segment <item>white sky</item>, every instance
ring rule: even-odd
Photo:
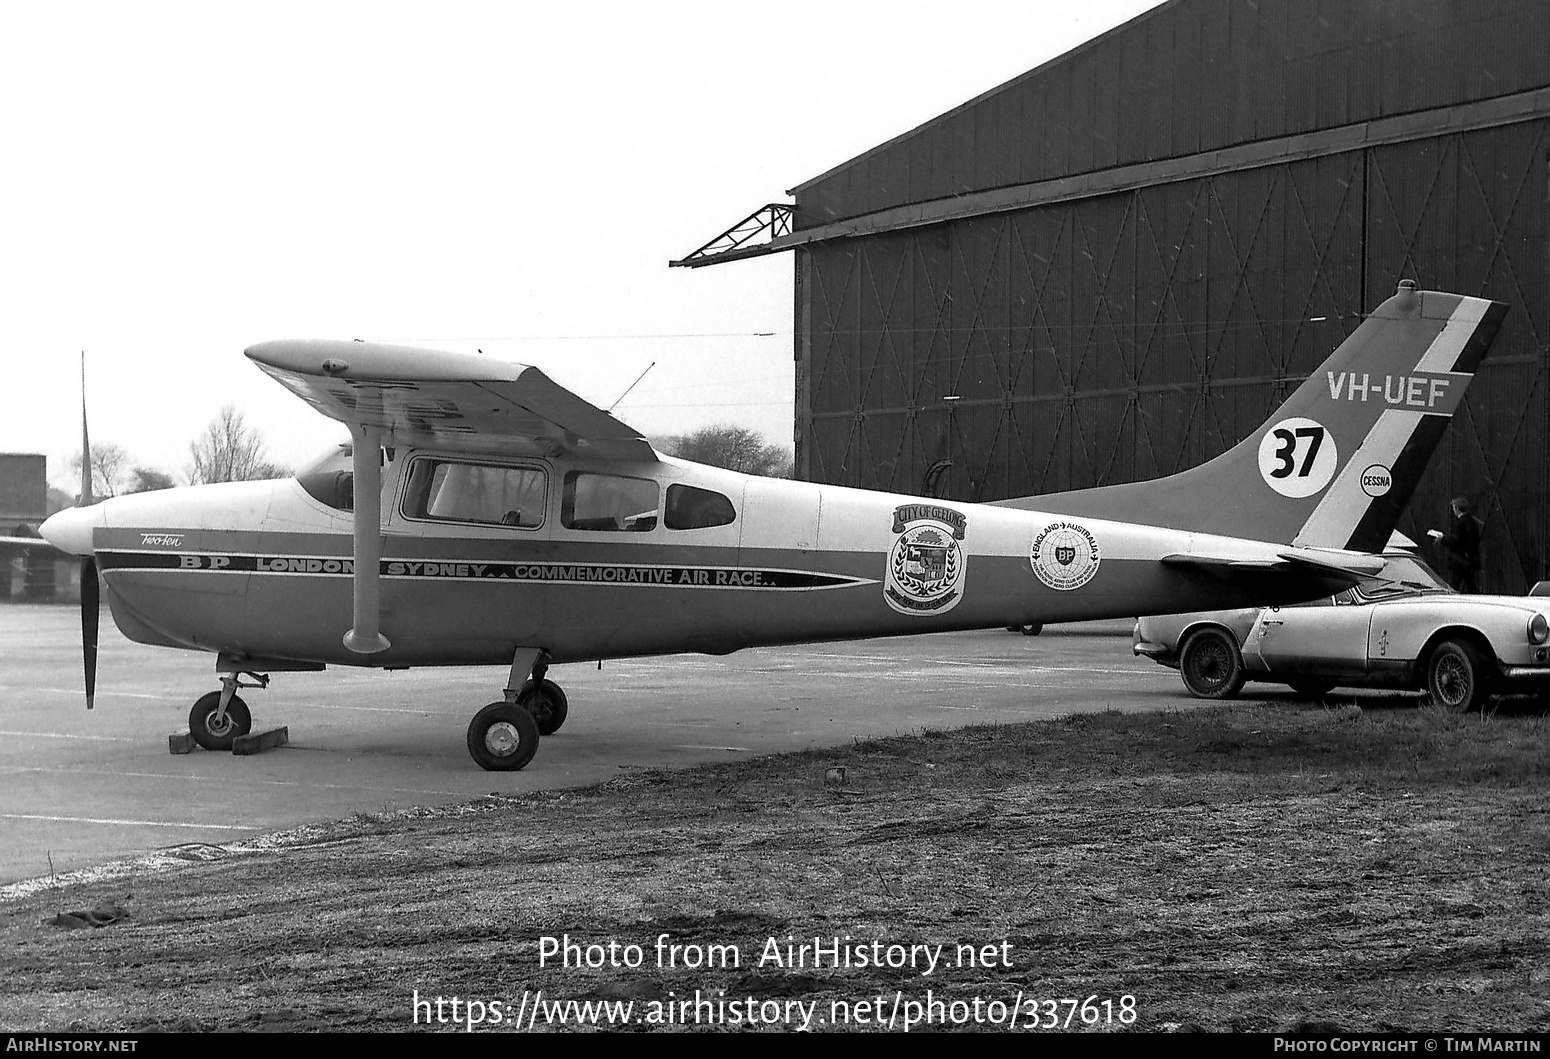
[[[69,484],[68,457],[79,449],[79,352],[86,351],[92,439],[122,444],[137,464],[185,475],[190,441],[230,402],[264,433],[272,459],[297,465],[345,434],[283,390],[240,355],[246,345],[272,338],[364,338],[486,354],[539,366],[559,383],[606,408],[654,360],[657,365],[615,411],[621,420],[654,437],[730,420],[789,445],[792,419],[792,258],[786,254],[693,270],[665,266],[789,189],[1155,6],[1158,1],[792,0],[782,3],[271,3],[4,3],[0,17],[0,451],[46,453],[51,481]]]

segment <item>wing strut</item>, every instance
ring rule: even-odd
[[[381,533],[381,431],[351,422],[350,426],[353,442],[354,502],[353,591],[354,600],[353,627],[343,638],[344,647],[359,654],[374,654],[388,649],[391,645],[379,629]]]

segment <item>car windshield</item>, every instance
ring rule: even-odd
[[[1356,588],[1366,599],[1453,591],[1446,582],[1423,562],[1416,557],[1390,555],[1386,564],[1380,575],[1362,582]]]

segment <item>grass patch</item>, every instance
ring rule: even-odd
[[[553,1000],[605,999],[648,1006],[693,996],[815,1003],[818,1018],[873,997],[1011,1004],[1017,998],[1134,999],[1135,1029],[1275,1030],[1313,1024],[1345,1030],[1543,1030],[1550,1021],[1550,830],[1545,801],[1550,724],[1532,711],[1460,717],[1412,707],[1368,709],[1340,700],[1319,708],[1255,703],[1150,714],[1107,712],[1027,725],[973,727],[675,772],[637,772],[595,788],[488,799],[450,811],[368,814],[310,830],[284,847],[0,901],[0,1028],[76,1030],[409,1028],[412,994],[518,1002],[526,990]],[[938,969],[760,964],[770,945],[848,937],[852,944],[944,945]],[[641,945],[642,968],[540,966],[541,938],[568,936],[577,944]],[[132,891],[131,917],[99,930],[60,931],[42,920]],[[738,965],[658,967],[655,946],[661,936],[688,951],[738,951]],[[959,960],[959,945],[1003,953],[1009,963]]]

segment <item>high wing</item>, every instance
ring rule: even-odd
[[[325,415],[349,425],[354,443],[353,582],[354,622],[343,643],[354,652],[371,655],[391,646],[379,629],[381,445],[427,446],[453,451],[582,456],[613,460],[654,461],[658,458],[649,443],[634,430],[555,383],[536,368],[481,357],[381,344],[330,340],[289,340],[258,344],[244,351],[260,368]]]
[[[638,432],[547,378],[538,368],[482,357],[383,344],[330,340],[286,340],[257,344],[244,351],[261,369],[326,416],[382,436],[385,443],[473,452],[548,455],[568,454],[602,459],[654,461],[657,454]]]

